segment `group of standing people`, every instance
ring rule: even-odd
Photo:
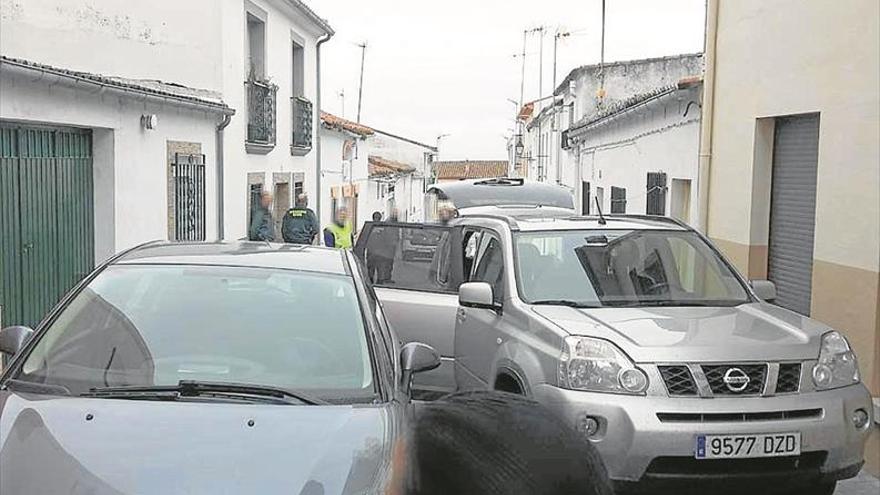
[[[313,210],[308,207],[308,195],[300,194],[295,199],[294,206],[286,212],[282,221],[281,232],[283,242],[292,244],[307,245],[315,245],[320,228],[318,220]],[[268,192],[262,192],[259,205],[255,205],[248,231],[248,240],[274,242],[275,238],[274,222],[270,208],[272,203],[272,195]],[[352,247],[354,230],[345,208],[339,208],[336,213],[330,225],[323,230],[323,241],[326,246],[344,249]]]
[[[401,228],[377,227],[375,232],[371,234],[366,247],[367,268],[369,279],[375,283],[391,283],[396,252],[401,241]],[[301,194],[296,197],[294,206],[286,212],[282,221],[281,232],[284,243],[303,245],[315,245],[320,229],[319,222],[313,210],[308,207],[308,198],[306,194]],[[248,239],[254,241],[275,242],[274,222],[271,211],[272,194],[264,192],[254,210],[249,228]],[[336,210],[332,223],[323,229],[323,242],[324,246],[346,249],[352,248],[354,243],[354,228],[345,207]],[[391,222],[398,222],[397,209],[392,209],[387,220]],[[376,211],[372,215],[372,222],[383,221],[381,212]]]

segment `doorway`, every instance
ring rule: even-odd
[[[90,130],[55,127],[27,127],[9,123],[0,123],[0,305],[2,309],[2,326],[17,325],[35,326],[63,295],[94,268],[94,204],[92,137]]]
[[[809,317],[811,305],[813,254],[815,226],[819,131],[819,114],[777,118],[775,128],[772,170],[768,259],[768,278],[776,284],[777,292],[776,304]]]

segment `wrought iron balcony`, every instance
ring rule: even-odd
[[[274,147],[276,140],[276,100],[277,86],[254,80],[245,81],[247,101],[247,133],[246,142],[249,151],[258,152],[268,152]]]
[[[313,105],[307,98],[297,96],[291,98],[292,108],[292,129],[291,154],[296,155],[305,155],[312,149],[313,121]]]

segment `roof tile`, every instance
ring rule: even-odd
[[[508,175],[508,160],[463,160],[461,161],[439,161],[434,163],[434,171],[435,175],[438,180],[459,180],[502,177]]]

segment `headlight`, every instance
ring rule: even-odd
[[[823,334],[819,359],[812,371],[812,377],[817,389],[822,390],[837,388],[859,382],[860,378],[856,357],[844,336],[837,332],[831,332]]]
[[[564,339],[564,347],[560,359],[558,370],[560,385],[568,389],[621,394],[644,394],[648,384],[647,374],[635,367],[634,363],[615,345],[605,340],[586,337],[570,336]]]

